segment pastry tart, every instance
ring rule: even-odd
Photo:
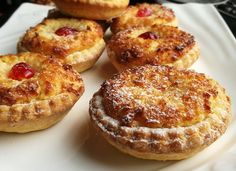
[[[127,7],[129,3],[129,0],[53,0],[59,10],[64,13],[74,17],[85,18],[99,20],[105,20],[110,19],[122,13]]]
[[[53,4],[52,0],[32,0],[30,1],[37,4],[46,5],[54,6],[54,2]]]
[[[113,19],[111,25],[111,32],[116,33],[122,30],[123,30],[135,27],[143,27],[141,26],[147,27],[161,24],[166,25],[177,26],[178,22],[176,17],[172,9],[166,7],[158,4],[152,4],[145,3],[141,4],[137,4],[136,6],[129,6],[126,11],[116,18]]]
[[[230,101],[223,88],[215,81],[202,74],[189,70],[185,70],[167,66],[160,66],[144,65],[146,66],[136,67],[124,71],[115,75],[110,79],[104,82],[99,91],[95,93],[90,103],[90,110],[91,122],[99,133],[112,145],[123,152],[139,158],[159,160],[178,160],[190,157],[211,144],[221,136],[226,130],[231,120]]]
[[[84,85],[79,73],[73,70],[71,66],[66,64],[62,64],[57,60],[53,58],[49,58],[41,54],[25,52],[17,55],[10,55],[0,56],[0,111],[0,131],[7,132],[13,132],[22,133],[45,129],[60,121],[67,113],[84,92]]]
[[[147,64],[164,65],[174,66],[178,68],[188,68],[198,59],[200,51],[197,43],[192,35],[181,30],[176,27],[171,26],[159,25],[154,25],[156,26],[148,27],[133,28],[127,30],[121,31],[115,35],[113,35],[107,46],[107,52],[110,59],[112,63],[118,70],[122,70],[136,66],[139,66]]]
[[[21,52],[27,51],[41,53],[62,59],[64,63],[72,65],[79,73],[86,70],[93,66],[98,59],[102,53],[105,47],[105,43],[103,39],[103,30],[100,25],[93,21],[81,19],[58,18],[56,19],[46,19],[34,27],[29,29],[25,34],[20,40],[18,44],[18,51]]]

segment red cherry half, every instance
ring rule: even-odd
[[[35,72],[33,68],[29,65],[23,62],[19,63],[18,63],[13,66],[9,73],[8,77],[12,79],[17,80],[28,79],[34,76],[35,74]]]
[[[147,17],[152,15],[152,10],[148,8],[143,8],[139,9],[136,15],[138,17]]]
[[[157,35],[153,32],[147,32],[140,34],[138,37],[145,39],[150,39],[154,40],[158,39],[158,35]]]
[[[62,27],[56,30],[55,33],[56,34],[59,36],[65,36],[72,35],[78,32],[78,30],[73,28],[68,27],[64,26],[66,27]]]

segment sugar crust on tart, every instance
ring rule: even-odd
[[[165,24],[163,25],[177,26],[178,22],[176,17],[172,9],[169,8],[158,4],[152,4],[145,3],[141,4],[138,4],[134,6],[129,6],[126,10],[126,11],[116,18],[113,19],[111,23],[111,29],[112,33],[116,33],[123,30],[128,29],[135,27],[149,27],[154,25]],[[138,16],[139,11],[144,9],[150,11],[150,14],[147,16]]]
[[[192,35],[175,27],[169,26],[159,25],[155,25],[150,28],[144,27],[125,30],[118,33],[112,37],[107,46],[107,50],[108,56],[115,67],[119,70],[123,70],[129,68],[146,64],[165,65],[174,66],[178,68],[187,68],[191,66],[198,58],[200,53],[199,47],[197,43]]]
[[[90,102],[90,112],[91,120],[94,126],[103,137],[111,144],[120,150],[133,156],[146,159],[165,160],[180,160],[191,156],[208,146],[221,136],[225,131],[229,124],[231,119],[230,100],[225,91],[216,81],[193,71],[182,70],[166,66],[158,66],[144,65],[146,66],[137,67],[124,71],[114,76],[110,79],[104,82],[100,90],[95,94]]]
[[[83,93],[84,91],[84,87],[82,79],[78,73],[69,65],[65,64],[61,64],[58,60],[44,56],[45,55],[26,52],[15,55],[8,55],[0,56],[0,85],[0,131],[9,132],[16,132],[21,133],[44,129],[54,124],[63,118],[70,109]],[[34,68],[35,74],[32,78],[20,80],[16,80],[9,78],[8,73],[14,65],[21,62],[25,62]]]
[[[93,21],[82,19],[60,18],[55,19],[46,19],[34,27],[30,28],[20,40],[18,44],[18,51],[21,52],[28,51],[32,52],[41,53],[62,59],[68,64],[72,65],[80,72],[91,67],[95,63],[102,53],[105,47],[105,43],[103,39],[103,30],[100,25]],[[55,33],[58,29],[62,28],[67,27],[72,28],[78,30],[74,34],[66,36],[60,36]],[[76,60],[71,62],[71,55]],[[78,61],[84,61],[87,60],[85,64]],[[87,59],[88,56],[94,59]]]
[[[121,0],[117,1],[113,0],[104,0],[100,1],[96,0],[53,0],[56,5],[60,10],[62,12],[71,16],[76,17],[92,19],[99,20],[107,20],[112,18],[115,17],[123,12],[127,7],[129,3],[129,0]]]

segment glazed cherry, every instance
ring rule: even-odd
[[[35,72],[33,68],[29,65],[23,62],[19,63],[18,63],[13,66],[9,73],[8,77],[12,79],[17,80],[28,79],[34,76],[35,74]]]
[[[147,17],[152,15],[152,10],[148,8],[143,8],[139,9],[136,15],[138,17]]]
[[[158,39],[158,35],[157,35],[153,32],[147,32],[140,34],[138,37],[145,39],[150,39],[154,40]]]
[[[73,28],[68,27],[64,26],[66,27],[62,27],[56,30],[55,33],[56,34],[59,36],[65,36],[72,35],[78,32],[78,30]]]

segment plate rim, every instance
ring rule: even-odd
[[[227,38],[230,38],[232,42],[230,43],[234,43],[236,47],[236,40],[233,34],[226,23],[223,18],[213,5],[209,4],[207,4],[214,12],[216,17],[217,17],[217,20],[221,22],[223,28],[226,32],[224,33],[229,35],[227,35]],[[190,166],[186,166],[185,163],[188,162],[189,159],[185,159],[187,160],[180,161],[167,166],[166,168],[160,169],[164,171],[173,170],[178,170],[178,168],[182,170],[186,170],[195,169],[199,167],[200,166],[197,166],[200,162],[197,163],[196,166],[191,165],[191,168]],[[24,3],[20,5],[11,16],[0,29],[0,32],[5,31],[9,24],[13,21],[15,17],[24,6],[39,6],[50,9],[51,6],[47,6],[29,3]],[[234,132],[230,129],[236,130],[236,121],[234,118],[234,121],[233,121],[225,134],[225,135],[231,133],[230,135],[230,136],[234,137],[231,135],[232,133],[235,138],[236,133],[234,134],[231,132]],[[225,153],[231,146],[232,148],[232,144],[236,142],[236,140],[232,141],[233,138],[231,138],[231,142],[228,142],[227,145],[227,149],[226,151],[223,147],[221,150],[224,150]],[[193,3],[189,3],[187,4],[177,4],[180,5],[184,5],[182,6],[189,5],[197,5]],[[202,163],[206,163],[208,161],[202,161]],[[184,165],[187,167],[183,167],[179,165]],[[222,140],[222,137],[220,137],[219,140]],[[210,147],[215,144],[215,143],[210,146]],[[215,155],[215,152],[214,154],[211,155]],[[206,5],[206,4],[204,5],[205,7]],[[195,157],[194,155],[193,159]],[[190,159],[192,159],[191,157]],[[218,143],[218,140],[217,141]]]

